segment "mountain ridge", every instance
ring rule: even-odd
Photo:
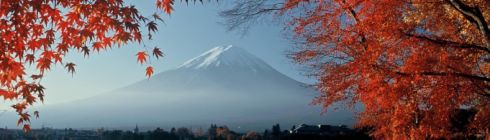
[[[243,67],[247,67],[253,70],[255,70],[259,68],[265,70],[273,70],[273,68],[271,67],[256,56],[247,52],[247,51],[241,48],[231,45],[226,46],[218,46],[211,49],[185,62],[176,69],[189,69],[187,68],[196,69],[205,69],[211,67],[224,67],[220,65],[226,66]]]
[[[136,82],[135,83],[95,97],[55,106],[48,109],[41,110],[43,121],[57,127],[72,127],[85,128],[90,127],[94,128],[103,127],[132,127],[136,123],[142,126],[185,126],[196,125],[204,127],[212,123],[229,125],[231,127],[239,127],[250,130],[268,128],[271,124],[278,123],[289,125],[304,123],[309,124],[338,124],[338,119],[344,119],[342,113],[330,116],[321,116],[321,107],[309,105],[317,93],[314,89],[307,87],[302,83],[291,78],[279,72],[257,57],[238,47],[232,46],[218,46],[188,61],[177,68],[156,74],[149,79]],[[38,121],[33,121],[34,125]]]

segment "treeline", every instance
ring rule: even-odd
[[[163,140],[161,139],[170,140],[272,140],[295,139],[370,139],[367,134],[362,131],[356,130],[352,130],[351,133],[337,134],[328,135],[314,134],[291,134],[289,130],[281,129],[280,125],[278,124],[273,125],[271,129],[267,129],[262,132],[250,131],[246,133],[239,133],[229,129],[227,126],[219,126],[212,124],[206,131],[200,128],[193,130],[186,128],[173,128],[168,131],[166,131],[160,128],[142,133],[134,133],[130,131],[123,132],[122,130],[105,131],[101,138],[104,140]]]
[[[144,132],[139,132],[138,128],[136,128],[132,131],[114,130],[106,130],[102,129],[92,130],[57,129],[36,129],[28,133],[24,133],[19,130],[12,130],[0,129],[0,139],[50,140],[57,140],[55,139],[64,140],[104,140],[265,140],[298,139],[370,139],[366,134],[359,131],[353,130],[348,133],[342,133],[327,135],[319,134],[293,134],[288,130],[284,130],[280,128],[279,124],[273,125],[271,129],[267,129],[262,132],[250,131],[246,133],[239,133],[229,129],[227,126],[218,126],[213,124],[209,128],[205,129],[200,128],[196,129],[191,129],[183,127],[181,128],[172,128],[169,130],[165,130],[161,128],[156,128],[156,129]]]

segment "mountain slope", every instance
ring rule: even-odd
[[[316,91],[280,73],[259,58],[238,47],[228,46],[220,46],[212,49],[186,62],[175,69],[160,73],[155,75],[148,80],[143,80],[122,88],[91,98],[74,102],[48,107],[44,110],[41,119],[34,121],[34,125],[37,123],[48,124],[55,127],[93,128],[98,127],[133,127],[135,123],[144,126],[158,126],[162,127],[179,126],[187,126],[206,127],[212,123],[223,124],[244,129],[262,129],[270,127],[274,123],[279,123],[289,126],[293,124],[306,123],[314,124],[323,123],[348,123],[344,117],[350,115],[346,111],[322,116],[320,107],[309,105],[315,95]]]

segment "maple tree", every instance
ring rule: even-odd
[[[351,107],[361,103],[364,107],[358,114],[358,127],[372,127],[371,135],[379,139],[411,139],[450,138],[456,135],[482,135],[490,138],[490,29],[490,1],[486,0],[287,0],[273,1],[269,0],[249,1],[242,0],[235,7],[222,13],[226,18],[230,28],[248,24],[264,14],[274,13],[287,19],[286,29],[294,34],[292,38],[297,42],[296,50],[291,56],[297,62],[311,68],[311,72],[318,80],[316,86],[321,93],[313,102],[322,105],[325,109],[335,103],[344,103]],[[461,110],[468,110],[465,118],[457,118]],[[462,129],[455,129],[458,127],[454,121],[461,122]]]
[[[142,25],[148,28],[148,40],[157,30],[157,22],[163,21],[159,14],[154,14],[148,17],[143,16],[135,6],[128,5],[122,0],[0,0],[0,95],[6,100],[15,102],[12,106],[20,117],[17,124],[23,126],[24,130],[30,130],[30,114],[27,108],[38,101],[44,102],[44,88],[40,82],[45,73],[54,65],[59,64],[64,65],[68,72],[74,74],[76,65],[71,62],[64,62],[64,57],[70,52],[76,52],[88,56],[92,52],[99,52],[115,46],[119,47],[130,42],[136,42],[140,43],[144,40]],[[156,0],[156,7],[169,15],[173,10],[174,0]],[[137,53],[137,63],[148,64],[149,52],[142,51]],[[163,56],[163,52],[155,47],[151,53],[157,59]],[[35,64],[36,72],[27,74],[26,66]],[[146,76],[150,77],[153,73],[153,67],[147,65]],[[39,111],[34,111],[34,116],[39,117]]]

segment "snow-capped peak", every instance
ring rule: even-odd
[[[260,59],[241,48],[230,45],[226,46],[218,46],[213,48],[194,58],[187,61],[177,68],[184,68],[201,69],[205,69],[213,67],[227,66],[231,66],[248,67],[255,71],[258,69],[265,69],[270,70],[272,68]]]

